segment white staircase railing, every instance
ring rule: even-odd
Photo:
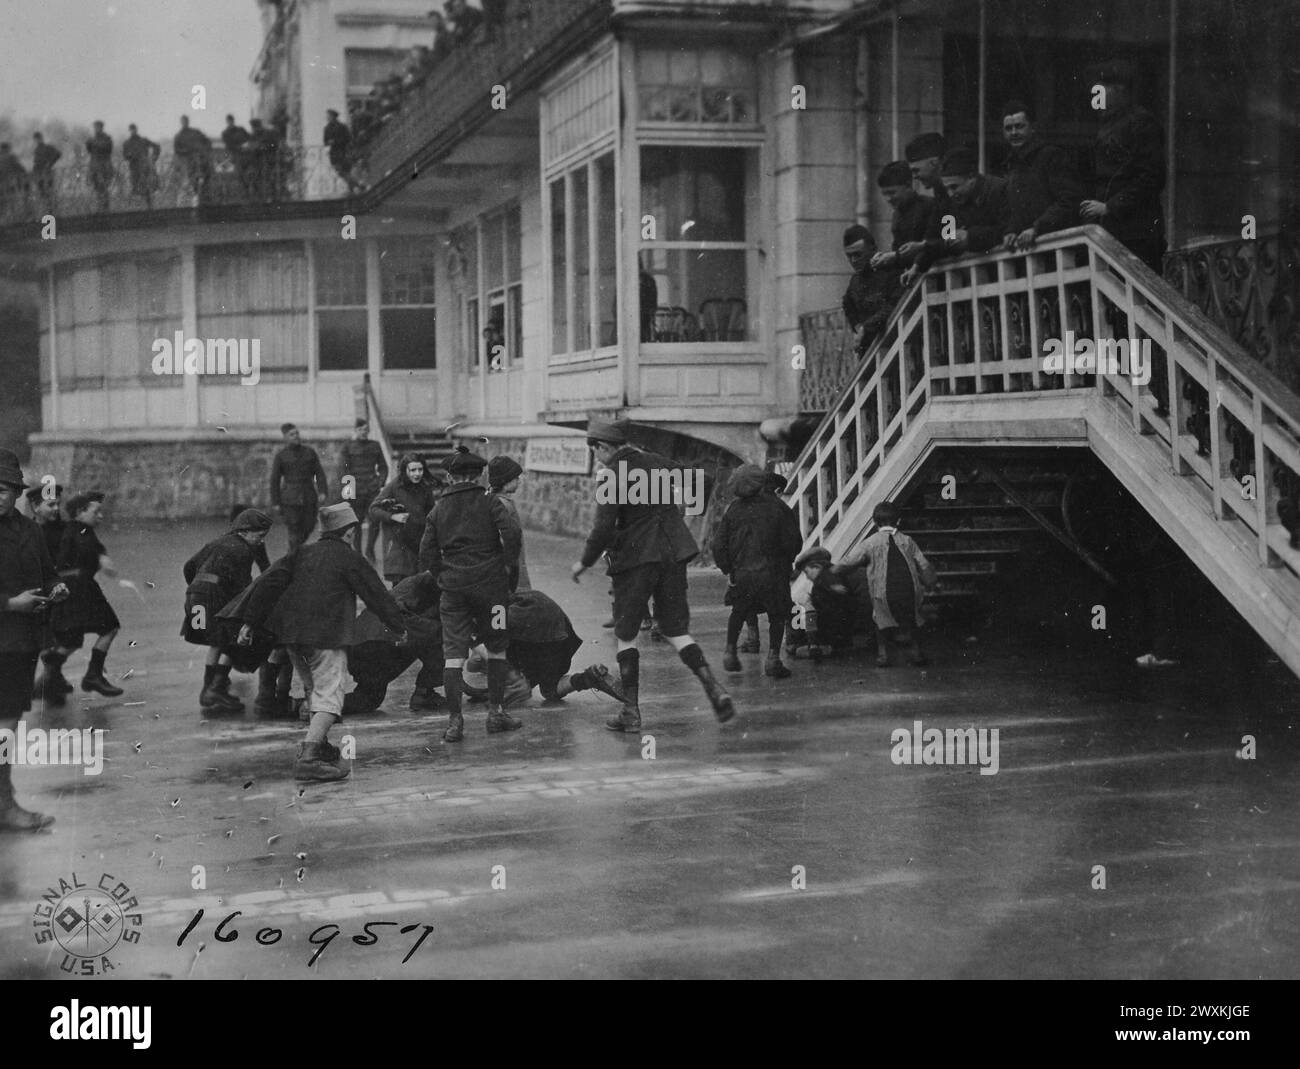
[[[946,420],[959,418],[966,397],[973,415],[987,399],[1074,398],[1105,410],[1105,421],[1088,420],[1088,434],[1110,436],[1107,452],[1157,445],[1169,462],[1163,477],[1193,487],[1206,512],[1221,525],[1243,524],[1231,534],[1236,545],[1246,536],[1262,566],[1295,591],[1283,601],[1300,605],[1300,552],[1291,547],[1288,526],[1300,518],[1300,398],[1106,232],[1091,225],[1050,235],[1029,252],[991,254],[939,263],[904,296],[886,328],[793,465],[790,500],[797,503],[806,545],[819,544],[840,553],[867,530],[871,504],[899,490],[906,474],[890,462],[905,448],[914,449],[934,400],[942,398]],[[1094,342],[1132,338],[1150,345],[1150,381],[1126,375],[1127,368],[1057,374],[1044,370],[1044,343],[1067,337]],[[1057,406],[1026,404],[1017,413],[1027,419]]]

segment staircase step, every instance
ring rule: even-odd
[[[1017,548],[971,548],[958,550],[942,550],[924,551],[927,558],[984,557],[1009,557],[1019,555],[1021,550]]]

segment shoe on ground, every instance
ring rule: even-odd
[[[1147,668],[1173,667],[1177,666],[1181,663],[1176,660],[1162,658],[1150,652],[1135,658],[1135,663],[1138,667]]]
[[[432,712],[441,709],[444,703],[442,697],[435,691],[418,689],[413,692],[409,701],[409,709],[413,712]]]
[[[760,640],[756,637],[750,637],[742,641],[738,647],[739,653],[756,654],[761,652],[761,647]]]
[[[448,727],[445,730],[442,737],[442,741],[447,742],[458,742],[463,741],[464,736],[463,731],[464,727],[463,714],[450,714]]]
[[[16,803],[12,803],[0,811],[0,831],[27,832],[36,832],[48,828],[55,823],[55,817],[24,809]]]
[[[201,691],[199,702],[202,708],[220,713],[231,712],[243,713],[244,705],[240,700],[213,685],[209,685]]]
[[[503,709],[494,709],[489,712],[486,724],[486,730],[488,734],[501,733],[517,730],[523,727],[523,722],[506,714]]]
[[[299,747],[298,756],[295,766],[295,779],[302,781],[316,781],[325,782],[336,781],[346,778],[351,770],[340,767],[336,759],[329,759],[329,750],[335,750],[327,744],[302,742]]]
[[[605,725],[607,729],[616,732],[632,733],[641,731],[641,719],[638,707],[625,705],[618,716],[606,721]]]
[[[800,646],[794,650],[792,656],[796,659],[802,660],[806,659],[817,660],[830,655],[832,651],[831,647],[820,645],[812,646]]]
[[[764,665],[764,675],[770,677],[778,679],[783,679],[791,677],[793,673],[780,659],[775,659],[769,658]]]
[[[725,671],[732,672],[739,672],[743,671],[743,667],[735,649],[729,649],[724,652],[722,660],[722,666]]]
[[[600,664],[593,664],[585,670],[588,678],[592,683],[594,689],[613,698],[620,703],[626,704],[627,696],[622,690],[620,682],[615,680],[608,668]]]
[[[81,687],[83,691],[98,693],[106,697],[116,697],[124,694],[124,690],[111,684],[106,677],[99,673],[86,673],[81,682]]]

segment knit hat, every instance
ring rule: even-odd
[[[255,509],[246,509],[237,516],[232,527],[233,532],[247,531],[256,532],[269,530],[273,524],[271,518],[262,511]]]
[[[626,424],[616,422],[609,422],[591,418],[588,423],[587,434],[587,443],[600,442],[617,445],[627,444]]]
[[[345,530],[358,524],[359,522],[351,506],[346,503],[337,503],[319,509],[319,516],[322,534],[326,534]]]
[[[486,467],[488,462],[483,458],[473,453],[464,445],[456,446],[456,452],[444,460],[443,466],[453,475],[470,474],[476,475]]]
[[[498,490],[522,474],[523,469],[516,461],[506,455],[499,455],[492,458],[487,464],[489,487],[494,490]]]
[[[14,487],[19,491],[27,489],[29,484],[25,482],[16,454],[6,449],[0,449],[0,484]]]
[[[944,156],[947,150],[946,142],[942,135],[935,133],[923,133],[909,141],[905,148],[905,157],[909,163],[924,159]]]
[[[912,186],[912,178],[910,168],[906,161],[892,161],[882,169],[877,179],[877,185],[882,188],[892,186]]]
[[[944,159],[941,170],[941,175],[945,177],[967,177],[978,173],[978,158],[976,152],[969,148],[957,148],[948,153]]]
[[[844,231],[843,244],[846,249],[859,242],[863,242],[871,248],[875,248],[875,242],[869,230],[860,224],[852,224]]]
[[[806,550],[797,557],[795,563],[795,569],[801,569],[808,564],[827,566],[831,565],[832,557],[829,551],[819,546],[815,546]]]

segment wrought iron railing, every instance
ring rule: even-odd
[[[795,463],[790,480],[806,544],[827,543],[847,517],[862,518],[862,503],[877,491],[872,479],[934,398],[1091,390],[1138,434],[1154,438],[1168,454],[1172,471],[1201,489],[1209,514],[1220,520],[1240,520],[1258,546],[1259,560],[1300,573],[1300,401],[1279,378],[1233,343],[1211,319],[1170,291],[1145,265],[1100,228],[1088,226],[1049,235],[1029,253],[999,253],[941,263],[910,289]],[[1150,381],[1143,384],[1122,368],[1061,375],[1044,370],[1044,343],[1068,330],[1091,341],[1134,338],[1150,344]],[[833,540],[857,536],[840,531]]]
[[[117,157],[105,168],[94,168],[86,155],[65,156],[46,177],[30,174],[0,184],[0,225],[37,219],[48,213],[63,217],[215,205],[248,205],[340,199],[348,194],[348,183],[330,162],[328,147],[302,146],[260,155],[249,152],[232,153],[223,148],[214,149],[210,156],[185,158],[170,153],[161,155],[154,164],[134,167]]]
[[[1300,387],[1300,245],[1291,234],[1273,234],[1250,240],[1239,239],[1198,245],[1167,254],[1164,263],[1164,278],[1188,300],[1229,334],[1240,346],[1295,390]]]
[[[528,87],[554,61],[548,54],[582,44],[581,26],[604,25],[612,9],[611,0],[507,0],[500,32],[491,38],[481,30],[474,40],[461,43],[440,59],[422,83],[403,94],[399,109],[383,119],[381,125],[367,130],[358,150],[367,160],[368,172],[376,182],[408,161],[424,147],[450,131],[469,130],[473,116],[491,117],[494,85],[505,87],[507,109],[512,95]]]
[[[827,411],[844,390],[859,366],[861,359],[856,349],[856,337],[840,307],[802,314],[799,321],[802,340],[805,350],[805,365],[799,379],[799,408],[801,413],[818,413]]]

